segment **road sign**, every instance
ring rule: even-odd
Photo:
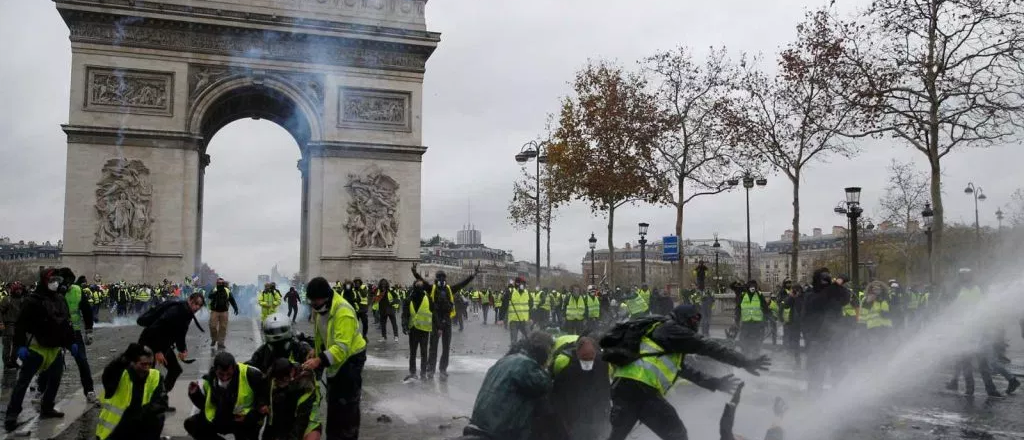
[[[663,245],[662,261],[679,261],[679,241],[677,236],[671,235],[663,237],[662,241]]]

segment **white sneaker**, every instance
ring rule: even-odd
[[[386,338],[380,338],[379,341],[381,343],[386,343]]]
[[[86,394],[86,398],[87,402],[94,405],[99,403],[99,400],[95,392],[89,392]]]
[[[398,342],[399,340],[399,339],[396,335],[394,338],[394,342]]]

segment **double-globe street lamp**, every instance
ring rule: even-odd
[[[646,257],[645,253],[647,241],[646,236],[649,228],[649,224],[645,222],[640,222],[638,225],[640,238],[638,242],[640,245],[641,250],[640,254],[641,258],[640,274],[641,284],[646,283]]]
[[[531,141],[523,145],[520,152],[515,155],[515,159],[517,163],[524,165],[532,159],[536,159],[535,188],[537,192],[535,195],[525,194],[535,201],[536,207],[536,258],[535,262],[536,280],[538,287],[541,281],[541,228],[540,165],[547,163],[548,159],[545,143],[539,143],[535,141]]]
[[[862,214],[863,210],[860,205],[860,201],[861,187],[848,187],[844,189],[846,197],[844,201],[841,201],[833,210],[838,214],[846,215],[849,221],[850,237],[850,279],[852,289],[859,289],[859,248],[858,233],[859,225],[858,220]],[[865,229],[871,230],[874,229],[874,225],[869,222]]]
[[[925,229],[925,233],[927,240],[928,266],[928,277],[930,286],[934,286],[932,257],[933,253],[932,230],[932,223],[934,215],[930,202],[926,202],[923,210],[921,213]]]
[[[750,191],[755,185],[762,187],[767,186],[767,179],[762,176],[754,175],[749,171],[745,171],[740,175],[736,176],[726,180],[726,183],[731,187],[737,187],[741,182],[746,191],[746,223],[747,245],[746,257],[747,269],[747,280],[753,279],[751,249],[750,205]]]
[[[969,182],[963,193],[972,196],[974,200],[975,214],[976,249],[977,257],[977,266],[974,270],[980,270],[981,262],[981,245],[980,222],[978,204],[979,201],[985,201],[987,198],[980,186],[976,187],[973,182]]]
[[[588,241],[589,243],[590,252],[591,274],[591,286],[596,286],[595,256],[595,252],[597,241],[593,231]]]
[[[998,222],[998,231],[1001,231],[1002,227],[1002,222],[1004,218],[1004,214],[1002,210],[998,208],[995,214]]]

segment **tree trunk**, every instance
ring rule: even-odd
[[[793,230],[792,241],[792,252],[790,256],[790,266],[789,277],[792,282],[799,283],[798,276],[799,246],[800,234],[799,223],[800,225],[799,185],[800,169],[797,168],[791,179],[793,186],[793,213],[792,226]]]
[[[608,254],[608,264],[605,275],[607,280],[608,286],[614,289],[615,284],[614,281],[614,257],[613,234],[615,203],[608,203],[608,222],[607,227],[608,231],[607,241],[609,253]]]
[[[932,233],[932,243],[933,249],[930,263],[930,269],[934,275],[936,283],[941,286],[946,278],[945,274],[938,272],[939,265],[937,263],[942,260],[944,252],[943,246],[944,212],[941,191],[941,176],[940,161],[936,154],[929,157],[931,177],[930,188],[931,198],[933,210]],[[934,292],[935,286],[931,286]]]
[[[679,258],[677,269],[678,270],[676,279],[677,285],[677,296],[681,297],[686,277],[685,251],[683,245],[683,238],[684,206],[684,182],[682,178],[678,178],[678,203],[676,206],[676,215],[675,234],[678,240]]]

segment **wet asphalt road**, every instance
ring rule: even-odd
[[[482,325],[478,317],[471,317],[464,332],[454,331],[448,383],[438,381],[402,383],[408,369],[407,339],[380,341],[379,327],[368,332],[368,359],[364,376],[364,396],[361,439],[443,439],[457,437],[470,414],[477,391],[487,369],[508,347],[508,333],[499,326]],[[920,389],[891,396],[873,411],[859,411],[833,423],[844,425],[842,433],[832,437],[851,440],[870,439],[1024,439],[1024,394],[1004,399],[968,398],[943,390],[942,385],[949,373],[940,370]],[[772,374],[756,377],[737,372],[748,383],[737,416],[736,432],[751,438],[762,438],[765,430],[773,421],[771,407],[775,396],[783,396],[793,408],[808,402],[803,393],[804,372],[796,368],[782,352],[776,354]],[[57,404],[68,413],[68,419],[57,422],[28,422],[17,436],[0,434],[0,438],[54,438],[62,440],[92,439],[97,410],[85,406],[77,370],[69,355]],[[668,399],[677,407],[692,439],[718,439],[718,422],[727,394],[708,392],[685,383],[674,388]],[[188,439],[181,424],[194,410],[185,395],[188,381],[194,380],[209,367],[211,357],[207,337],[193,326],[189,334],[190,356],[198,361],[185,367],[185,372],[171,394],[171,404],[179,409],[169,417],[163,434],[175,439]],[[95,342],[88,347],[93,376],[98,380],[102,367],[128,343],[136,339],[139,329],[126,323],[120,326],[101,325],[95,332]],[[255,320],[232,316],[227,347],[241,360],[246,359],[259,342]],[[7,371],[4,376],[3,403],[7,402],[15,372]],[[1024,361],[1024,352],[1020,339],[1014,339],[1010,356]],[[645,429],[639,426],[630,438],[655,438]],[[783,424],[799,423],[806,414],[791,414]],[[300,320],[295,330],[309,333],[311,327]],[[996,378],[997,387],[1004,389],[1006,382]],[[27,408],[22,418],[33,416]]]

